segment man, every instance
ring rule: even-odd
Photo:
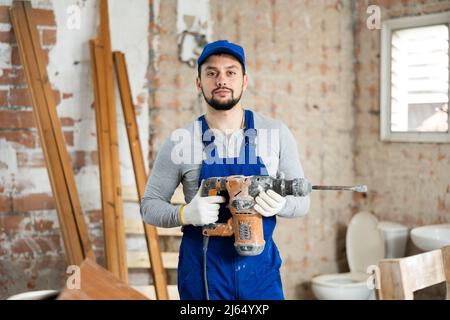
[[[208,242],[203,241],[202,226],[217,222],[225,222],[231,217],[223,196],[200,197],[199,188],[201,181],[210,177],[224,177],[234,175],[269,175],[275,177],[281,175],[286,179],[305,177],[298,156],[296,142],[288,128],[281,122],[243,108],[239,100],[247,87],[248,81],[243,47],[223,40],[207,44],[198,60],[198,75],[195,87],[202,93],[207,105],[206,113],[180,130],[176,130],[165,142],[158,154],[141,203],[141,213],[145,222],[161,227],[183,226],[183,237],[180,247],[178,273],[178,286],[181,299],[284,299],[279,270],[282,261],[272,237],[276,222],[276,215],[288,218],[305,215],[309,209],[309,197],[282,196],[271,190],[258,194],[254,209],[262,215],[265,245],[264,251],[256,256],[239,256],[234,247],[234,237],[210,237]],[[187,205],[177,206],[170,204],[170,199],[181,181]]]

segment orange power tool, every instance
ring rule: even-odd
[[[307,196],[313,189],[320,190],[346,190],[358,192],[367,192],[367,187],[363,185],[359,185],[351,187],[345,186],[314,186],[307,180],[303,178],[299,178],[290,180],[273,178],[269,176],[251,176],[235,175],[237,176],[219,177],[213,177],[203,180],[201,186],[201,195],[204,197],[217,195],[224,196],[229,199],[228,206],[232,216],[226,223],[217,223],[204,226],[202,231],[204,236],[230,236],[235,235],[235,248],[240,255],[247,256],[253,256],[258,255],[264,250],[265,244],[263,229],[262,216],[253,208],[256,203],[255,198],[262,191],[266,191],[270,189],[283,196],[289,195],[298,196]]]

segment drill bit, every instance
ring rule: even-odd
[[[314,190],[344,190],[358,192],[367,192],[367,187],[366,185],[346,186],[319,186],[315,185],[311,187]]]

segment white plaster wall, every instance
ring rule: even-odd
[[[140,94],[144,102],[139,105],[137,116],[139,131],[143,153],[147,169],[148,137],[149,132],[148,123],[148,98],[149,98],[147,85],[148,81],[146,77],[148,69],[149,57],[148,35],[149,15],[149,7],[148,0],[134,0],[130,1],[116,0],[109,0],[110,24],[111,39],[113,51],[120,51],[125,54],[131,89],[135,105]],[[135,182],[132,163],[120,101],[117,89],[116,92],[116,103],[118,114],[118,125],[122,184],[125,190],[135,190]]]
[[[89,50],[89,40],[97,36],[98,12],[98,1],[90,0],[83,1],[71,0],[33,0],[32,4],[33,8],[54,9],[57,27],[57,40],[49,54],[49,64],[47,69],[53,89],[73,95],[67,99],[62,99],[57,108],[59,117],[69,117],[74,119],[74,146],[68,147],[69,151],[81,150],[87,152],[97,150],[95,119],[94,109],[92,108],[93,96]],[[113,50],[119,50],[125,53],[133,99],[137,104],[137,96],[141,97],[137,115],[140,134],[145,162],[148,151],[148,92],[146,75],[147,73],[149,48],[148,41],[149,5],[147,0],[109,0],[110,29]],[[22,192],[51,192],[46,169],[33,168],[17,171],[16,146],[9,142],[1,140],[2,157],[0,161],[6,165],[8,170],[1,170],[0,179],[12,183],[16,176],[30,179],[30,186]],[[75,175],[82,206],[84,210],[98,209],[100,202],[98,165],[87,165]],[[117,89],[116,99],[117,119],[119,136],[122,186],[135,188],[135,184],[130,154],[119,97]],[[70,14],[68,8],[74,5],[78,6],[81,20],[78,29],[70,29],[67,24]],[[10,65],[10,45],[3,45],[0,49],[0,67]],[[11,5],[13,0],[0,0],[0,5]],[[0,30],[11,27],[1,24]]]

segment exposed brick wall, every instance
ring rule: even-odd
[[[2,68],[0,76],[0,139],[14,149],[8,152],[16,152],[17,156],[16,171],[5,164],[2,168],[1,190],[2,204],[0,210],[0,298],[12,294],[16,290],[31,290],[37,287],[46,287],[53,285],[56,278],[49,275],[48,268],[55,266],[61,271],[64,263],[64,258],[59,233],[55,228],[56,223],[54,213],[55,205],[51,192],[34,192],[24,191],[28,182],[22,172],[33,175],[33,168],[40,169],[45,168],[36,126],[31,109],[31,102],[23,72],[16,41],[9,17],[9,6],[0,6],[0,21],[2,28],[0,35],[0,44],[3,49],[2,56],[7,62],[7,66]],[[51,32],[55,32],[56,25],[52,10],[33,9],[33,16],[38,23],[41,42],[46,48],[46,59],[48,63],[48,49],[56,42],[47,36],[43,39],[42,35]],[[65,131],[66,138],[70,131]],[[59,96],[59,91],[54,93]],[[47,273],[46,278],[42,273]],[[2,152],[8,151],[2,148]]]
[[[9,17],[9,6],[0,6],[0,20],[1,30],[0,35],[1,59],[5,62],[0,72],[0,138],[2,157],[0,161],[0,298],[27,290],[61,288],[65,277],[65,264],[64,253],[55,206],[32,109],[30,96],[27,87],[16,41]],[[97,165],[97,152],[75,148],[74,129],[76,120],[63,114],[60,118],[64,137],[75,174],[86,165]],[[45,53],[45,62],[49,64],[49,53],[56,43],[56,23],[53,10],[33,9],[33,17],[37,24],[41,45]],[[90,232],[96,253],[102,262],[102,248],[100,212],[96,210],[86,210],[85,217],[90,226]],[[73,94],[54,90],[55,102],[58,107],[62,99],[69,99]]]
[[[400,143],[382,142],[379,137],[380,119],[379,81],[380,59],[380,30],[369,30],[366,26],[367,15],[365,11],[369,4],[381,5],[382,20],[405,16],[414,16],[442,12],[450,10],[450,2],[436,0],[418,1],[357,1],[355,17],[355,36],[356,76],[355,99],[356,124],[355,129],[356,144],[355,151],[355,170],[356,180],[367,184],[370,190],[367,198],[356,198],[358,208],[371,210],[381,219],[397,221],[411,227],[427,224],[450,223],[450,145],[430,143]],[[414,252],[414,246],[409,249]]]
[[[35,123],[31,104],[16,42],[9,18],[9,3],[4,1],[0,9],[0,252],[0,299],[27,290],[63,288],[66,277],[64,253],[57,215],[39,137]],[[68,6],[75,4],[69,0],[33,0],[33,16],[37,22],[41,45],[45,53],[48,75],[54,92],[57,111],[74,173],[80,201],[98,263],[103,264],[103,235],[95,119],[88,40],[97,37],[98,1],[89,1],[77,3],[81,12],[81,27],[75,30],[66,28]],[[109,0],[111,34],[113,50],[119,50],[125,53],[130,78],[130,82],[141,139],[147,137],[149,84],[145,76],[147,68],[148,14],[149,0],[139,0],[126,12],[127,3],[121,0]],[[134,196],[135,185],[124,122],[122,117],[119,97],[117,89],[116,101],[121,173],[124,200]],[[131,21],[126,27],[117,22],[118,18]],[[144,141],[143,146],[144,153],[148,149]],[[130,39],[130,28],[135,36]]]
[[[356,117],[355,136],[355,179],[368,185],[369,191],[366,197],[355,197],[355,207],[361,210],[368,210],[374,213],[379,219],[399,222],[411,228],[422,225],[450,222],[450,145],[429,143],[402,143],[382,142],[379,137],[380,127],[380,101],[379,97],[380,65],[380,30],[369,30],[366,26],[366,9],[368,5],[380,5],[382,20],[407,16],[413,16],[450,11],[450,1],[429,0],[425,1],[416,0],[404,1],[364,1],[356,1],[355,14],[355,55],[356,59],[355,72],[356,79],[355,92],[355,113]],[[439,285],[416,292],[415,299],[443,298],[445,294],[445,286]],[[409,239],[407,247],[407,256],[420,252]]]

